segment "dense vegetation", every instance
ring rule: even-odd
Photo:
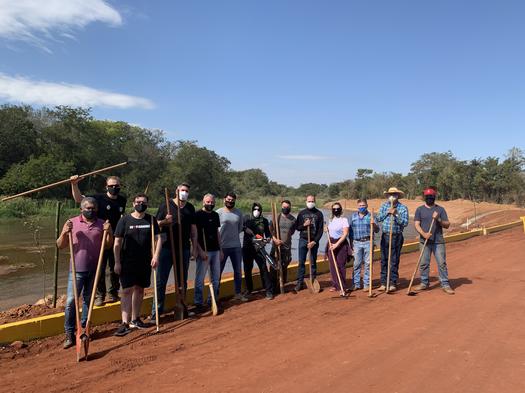
[[[525,204],[524,153],[513,147],[504,159],[491,157],[460,161],[450,152],[424,154],[412,164],[408,174],[392,173],[377,173],[370,169],[358,169],[355,178],[332,184],[307,183],[294,188],[271,181],[261,169],[235,170],[230,169],[230,161],[194,141],[183,140],[169,141],[161,130],[150,130],[126,123],[93,119],[88,109],[63,107],[36,109],[26,106],[0,106],[0,194],[9,195],[67,178],[73,174],[80,174],[127,160],[130,164],[111,173],[122,176],[126,194],[131,195],[148,189],[154,204],[160,203],[164,186],[172,186],[183,181],[192,184],[192,198],[200,199],[206,191],[221,195],[232,189],[246,202],[256,198],[268,201],[273,197],[284,196],[298,200],[308,193],[315,193],[323,199],[370,197],[380,197],[385,189],[394,185],[406,191],[408,197],[418,196],[426,185],[434,185],[439,189],[441,199],[465,198],[473,200]],[[70,199],[70,187],[62,186],[31,196],[40,199]],[[92,176],[81,183],[81,189],[86,192],[104,189],[104,176]]]

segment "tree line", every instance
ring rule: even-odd
[[[0,109],[0,194],[9,195],[67,178],[73,174],[80,174],[127,160],[130,164],[118,169],[113,173],[121,177],[128,196],[148,189],[154,203],[161,203],[164,186],[186,182],[191,185],[192,197],[199,200],[207,191],[221,196],[232,189],[243,199],[267,197],[302,197],[310,193],[326,200],[345,198],[355,199],[365,196],[370,198],[383,196],[383,191],[394,185],[404,190],[409,198],[420,195],[424,186],[433,185],[439,190],[440,199],[447,200],[460,198],[478,201],[525,204],[525,157],[523,151],[513,146],[504,158],[492,157],[458,160],[451,151],[426,153],[412,163],[408,174],[389,172],[376,172],[372,169],[359,168],[353,178],[330,184],[307,183],[292,187],[272,181],[261,169],[233,170],[228,159],[192,140],[169,141],[163,131],[144,128],[121,121],[98,120],[92,117],[90,109],[60,106],[52,108],[33,108],[29,106],[3,105]],[[81,188],[88,193],[104,188],[104,176],[93,176],[83,181]],[[70,194],[68,187],[58,187],[32,196],[35,198],[68,198]]]

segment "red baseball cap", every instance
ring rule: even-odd
[[[434,195],[434,197],[437,193],[435,189],[431,188],[427,188],[423,191],[423,195],[425,196],[430,195]]]

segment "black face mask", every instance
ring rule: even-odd
[[[290,213],[291,209],[290,207],[283,207],[282,209],[282,213],[286,215]]]
[[[234,207],[235,205],[235,201],[232,202],[226,201],[225,204],[226,207],[230,209]]]
[[[106,189],[108,193],[114,196],[119,194],[121,188],[119,187],[109,187],[109,185]]]
[[[342,211],[342,209],[340,208],[334,208],[336,209],[332,209],[332,214],[337,217],[341,215]]]
[[[425,201],[427,205],[433,205],[435,202],[435,198],[436,200],[435,196],[425,196]]]
[[[140,203],[136,205],[135,204],[134,208],[138,213],[142,213],[146,211],[147,207],[148,207],[147,204]]]
[[[82,213],[83,217],[89,220],[94,219],[96,216],[96,212],[93,210],[83,210]]]
[[[213,211],[213,210],[215,207],[215,205],[213,204],[209,205],[204,205],[205,210],[209,212]]]

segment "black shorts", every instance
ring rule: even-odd
[[[151,267],[150,262],[142,261],[128,261],[122,260],[122,267],[120,276],[119,276],[122,288],[124,289],[129,288],[134,286],[138,286],[144,288],[148,288],[151,283]]]

